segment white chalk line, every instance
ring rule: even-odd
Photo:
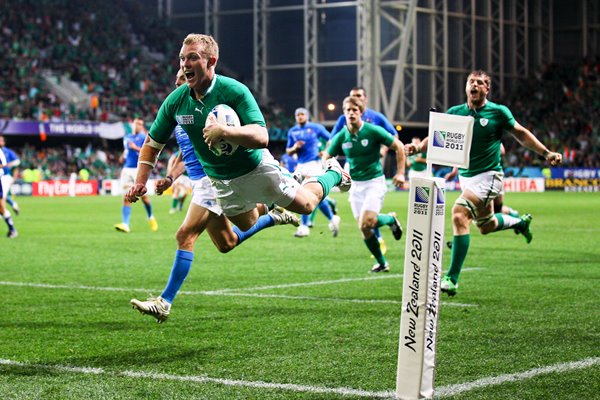
[[[177,293],[180,295],[196,295],[215,296],[265,298],[295,300],[318,301],[346,302],[353,303],[360,303],[401,304],[400,300],[373,299],[360,299],[329,297],[311,296],[302,296],[256,293],[236,293],[228,289],[223,291],[181,291]],[[49,289],[87,290],[96,291],[156,293],[161,291],[141,288],[130,288],[104,287],[80,285],[60,285],[40,283],[16,282],[0,281],[0,285],[9,286],[31,287]],[[455,307],[478,307],[474,304],[451,302],[440,302],[441,305]],[[295,287],[302,286],[302,284],[289,284]],[[364,280],[369,278],[356,278],[356,280]],[[325,284],[324,281],[319,281],[319,284]],[[339,280],[331,281],[337,283]],[[309,286],[312,283],[308,282]],[[248,291],[252,289],[247,288]]]
[[[365,281],[395,278],[403,279],[403,274],[385,274],[383,275],[378,275],[366,277],[352,278],[345,278],[334,280],[313,281],[309,282],[292,283],[275,285],[259,286],[244,288],[227,288],[203,293],[211,293],[220,294],[231,291],[235,292],[265,290],[286,288],[295,287],[303,287],[319,285],[324,285],[350,282]],[[464,268],[461,272],[467,272],[482,269],[480,268]]]
[[[356,396],[393,399],[395,395],[395,391],[370,391],[345,387],[334,388],[330,387],[297,384],[239,380],[235,379],[217,378],[202,375],[198,376],[190,375],[178,375],[138,371],[114,371],[97,368],[39,364],[33,364],[0,358],[0,365],[49,370],[60,372],[94,375],[106,375],[120,377],[191,382],[198,383],[211,383],[230,386],[264,389],[274,389],[287,391],[323,394],[336,394],[348,396]],[[477,389],[525,380],[541,375],[566,372],[592,367],[600,364],[600,356],[576,361],[551,365],[522,372],[483,378],[475,381],[440,387],[435,392],[435,398],[444,398]]]
[[[600,357],[588,358],[583,360],[563,363],[537,368],[519,373],[507,374],[479,379],[475,381],[461,384],[451,385],[439,388],[436,392],[436,396],[441,397],[447,397],[462,393],[476,389],[508,383],[516,382],[542,375],[554,373],[559,373],[588,368],[596,365],[600,365]],[[551,397],[550,392],[547,397]]]

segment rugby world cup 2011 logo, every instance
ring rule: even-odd
[[[433,141],[433,146],[435,147],[439,147],[444,148],[445,146],[446,135],[446,131],[442,131],[434,130]]]
[[[429,202],[429,194],[430,196],[429,190],[431,190],[427,187],[423,187],[417,186],[415,190],[415,203],[428,204]]]
[[[438,188],[437,191],[437,197],[436,204],[445,204],[445,190],[441,188]]]

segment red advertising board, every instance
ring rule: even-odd
[[[96,180],[84,181],[53,180],[46,181],[34,182],[33,187],[32,195],[35,196],[51,197],[58,196],[81,196],[98,195],[98,183]]]

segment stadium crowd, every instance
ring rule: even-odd
[[[166,94],[172,90],[174,72],[178,67],[177,60],[169,55],[176,53],[180,38],[174,29],[142,8],[141,3],[124,0],[109,3],[90,0],[80,0],[75,7],[67,0],[12,0],[0,3],[0,48],[3,55],[0,59],[0,119],[35,120],[74,120],[113,121],[137,117],[151,121]],[[565,166],[600,167],[600,57],[567,64],[549,64],[532,76],[525,78],[506,96],[492,100],[508,105],[519,121],[527,121],[527,127],[553,148],[563,153]],[[78,151],[71,146],[51,147],[39,143],[15,149],[20,155],[25,166],[30,162],[41,168],[46,176],[65,176],[73,166],[88,169],[94,177],[118,177],[119,152],[90,143]],[[80,109],[62,102],[49,89],[42,76],[42,70],[50,70],[79,84],[92,100],[88,108]],[[292,113],[272,100],[261,106],[273,139],[285,142],[287,131],[294,123]],[[517,167],[541,165],[542,161],[512,140],[506,140],[506,166]],[[74,156],[73,161],[68,166],[64,160]]]

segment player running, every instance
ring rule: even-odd
[[[453,297],[457,292],[459,275],[467,255],[470,243],[470,224],[474,221],[482,234],[509,229],[515,229],[524,236],[527,243],[531,242],[533,236],[530,228],[532,217],[528,214],[518,217],[498,213],[494,214],[493,201],[503,190],[503,174],[501,166],[501,140],[504,132],[508,131],[525,147],[541,155],[552,165],[559,165],[562,160],[561,154],[549,150],[532,133],[517,122],[508,107],[486,100],[491,86],[491,77],[485,72],[480,70],[471,72],[467,79],[465,87],[467,102],[450,108],[446,113],[471,117],[475,118],[469,165],[469,169],[459,169],[459,177],[462,193],[455,203],[452,210],[453,234],[452,252],[450,268],[440,284],[441,291]],[[424,151],[429,140],[425,139],[420,146],[406,144],[405,149],[409,155]]]

